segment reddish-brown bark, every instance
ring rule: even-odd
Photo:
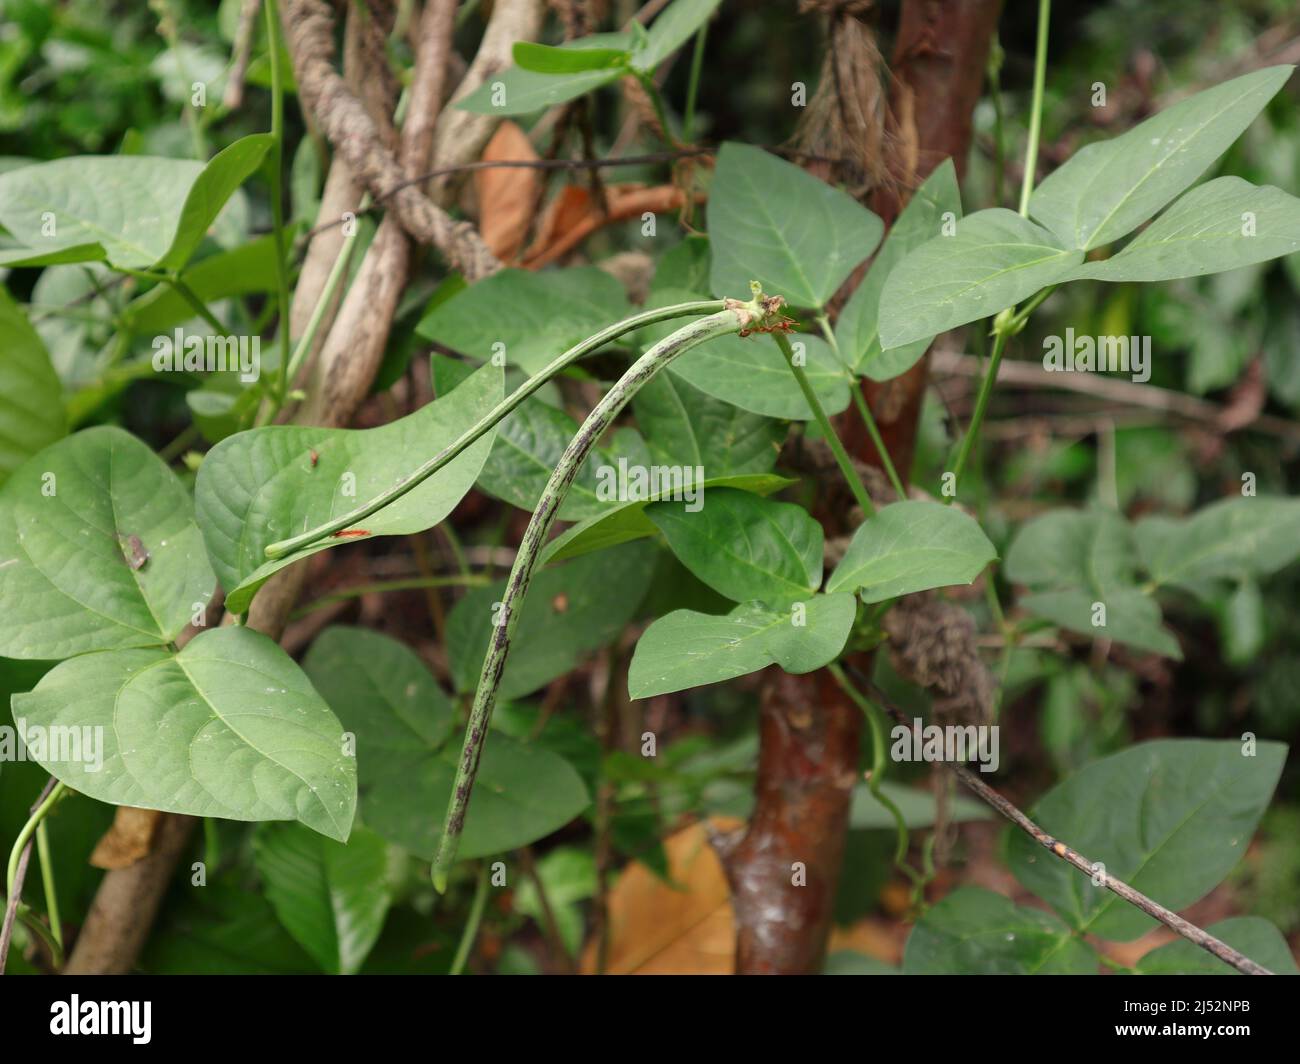
[[[724,847],[737,927],[736,971],[745,974],[800,974],[820,971],[830,930],[847,829],[850,799],[858,765],[861,716],[824,672],[797,677],[774,672],[763,694],[755,810],[744,836]],[[947,156],[962,173],[970,142],[972,113],[980,95],[988,51],[1001,0],[904,0],[892,61],[889,125],[896,151],[887,164],[900,189],[911,189]],[[905,478],[910,464],[928,368],[928,355],[912,371],[882,386],[869,386],[865,391],[895,465]],[[880,460],[855,417],[844,417],[840,432],[851,452],[876,465]],[[895,192],[881,190],[872,206],[890,223],[903,205]],[[805,868],[805,885],[793,885],[799,862]]]

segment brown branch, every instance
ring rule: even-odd
[[[1275,974],[1248,958],[1219,939],[1186,920],[1121,880],[1104,871],[1102,867],[1044,831],[1011,802],[990,787],[964,764],[944,762],[947,768],[972,792],[1055,856],[1090,877],[1101,876],[1107,889],[1188,940],[1244,974],[1255,975]],[[866,692],[899,724],[916,730],[917,722],[907,717],[875,683],[855,668],[850,667],[849,671]]]
[[[1033,362],[1004,360],[999,371],[999,383],[1024,387],[1055,389],[1091,396],[1121,405],[1150,409],[1208,425],[1221,431],[1230,431],[1225,421],[1226,408],[1212,402],[1161,387],[1090,373],[1066,373],[1052,372]],[[1300,444],[1300,422],[1262,413],[1246,423],[1233,426],[1237,429],[1253,429]],[[978,358],[949,351],[934,351],[935,372],[977,377],[983,375],[983,362]]]
[[[395,188],[410,176],[383,140],[380,129],[334,67],[333,15],[324,0],[288,0],[285,6],[289,43],[300,95],[339,154],[376,197],[390,196],[391,208],[407,234],[422,243],[434,246],[471,281],[497,271],[501,266],[469,223],[455,221],[414,186]]]
[[[246,75],[250,60],[261,0],[243,0],[233,44],[231,64],[223,97],[223,106],[229,110],[236,110],[242,105]]]

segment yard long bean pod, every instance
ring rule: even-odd
[[[449,871],[455,861],[466,813],[512,637],[542,547],[576,475],[593,447],[636,392],[670,362],[702,343],[727,334],[763,330],[776,320],[781,297],[764,297],[755,282],[752,301],[725,300],[725,309],[686,325],[652,347],[628,369],[596,405],[564,451],[541,496],[523,536],[506,587],[495,628],[482,667],[432,874],[435,888],[444,892]]]
[[[631,331],[660,322],[686,316],[712,314],[724,310],[725,300],[687,302],[645,311],[609,326],[561,354],[539,373],[531,377],[504,399],[454,442],[424,463],[403,480],[362,506],[293,537],[267,545],[265,553],[269,559],[281,558],[341,531],[384,508],[414,488],[444,467],[520,405],[543,385],[574,362]]]

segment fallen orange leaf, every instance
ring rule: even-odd
[[[475,172],[474,178],[480,214],[480,232],[489,249],[502,261],[511,261],[517,256],[527,236],[541,189],[542,175],[540,170],[523,168],[490,168]],[[500,124],[482,154],[483,161],[532,161],[539,158],[528,137],[518,125],[507,121]]]

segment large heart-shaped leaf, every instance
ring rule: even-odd
[[[1068,276],[1083,257],[1083,252],[1063,247],[1051,233],[1010,210],[995,208],[976,212],[958,223],[954,236],[938,236],[913,251],[889,273],[880,297],[879,342],[885,350],[913,344],[968,322],[992,316]]]
[[[707,210],[712,253],[711,286],[718,297],[744,296],[751,280],[758,280],[768,294],[783,296],[796,307],[822,308],[849,275],[875,248],[883,232],[882,220],[846,194],[793,165],[755,146],[727,142],[719,152]]]
[[[361,538],[419,532],[438,524],[472,487],[491,448],[496,430],[491,430],[440,471],[363,522],[364,536],[328,537],[287,557],[268,561],[264,550],[269,544],[307,530],[358,507],[382,493],[453,442],[489,411],[503,396],[503,370],[489,363],[472,374],[451,394],[425,406],[409,416],[374,429],[358,430],[269,425],[226,438],[208,453],[198,473],[195,497],[196,510],[217,575],[227,592],[226,607],[237,614],[246,610],[258,588],[279,569],[307,555]]]
[[[1030,199],[1029,213],[1059,237],[1067,247],[1086,251],[1114,241],[1135,229],[1195,181],[1237,138],[1290,77],[1293,66],[1275,66],[1247,74],[1182,100],[1116,138],[1081,149],[1039,185]]]
[[[356,806],[356,765],[345,752],[342,727],[297,665],[269,638],[240,625],[204,631],[175,655],[163,649],[117,650],[71,658],[48,673],[31,693],[14,697],[14,717],[25,720],[29,755],[73,789],[108,803],[243,821],[296,820],[333,839],[347,839]],[[81,738],[80,757],[64,757],[73,747],[50,747],[39,757],[29,738],[34,727]]]
[[[386,843],[377,835],[363,828],[355,828],[346,844],[329,839],[295,824],[262,824],[254,838],[254,862],[264,885],[265,893],[281,923],[326,972],[333,974],[356,974],[380,934],[392,899]]]
[[[703,468],[706,476],[769,472],[775,464],[780,445],[786,434],[786,426],[712,397],[673,373],[659,373],[644,384],[633,400],[636,423],[644,434],[654,460],[658,463]]]
[[[857,611],[853,595],[816,595],[786,609],[774,609],[755,602],[741,604],[723,617],[679,609],[653,622],[639,640],[629,670],[629,695],[636,700],[731,679],[777,664],[788,673],[809,673],[835,659],[847,641]]]
[[[414,854],[429,859],[437,849],[444,810],[451,793],[461,748],[451,737],[452,704],[413,652],[390,638],[366,630],[335,627],[318,636],[304,663],[308,673],[329,698],[342,721],[356,735],[363,819],[369,828]],[[459,849],[461,859],[485,856],[524,846],[556,830],[587,808],[589,797],[584,783],[569,763],[552,752],[494,732],[486,742]]]
[[[1019,905],[998,894],[976,887],[961,887],[926,912],[910,934],[903,959],[903,971],[907,974],[977,974],[981,975],[1096,974],[1098,956],[1049,913]]]
[[[575,98],[618,79],[625,72],[623,67],[615,65],[564,73],[542,73],[516,65],[486,78],[483,83],[456,104],[458,108],[480,114],[499,116],[528,114]],[[560,44],[559,49],[610,51],[626,52],[634,42],[630,33],[606,33],[587,36]]]
[[[256,170],[273,140],[269,134],[255,134],[233,143],[205,165],[195,161],[143,156],[106,156],[70,157],[0,173],[0,223],[31,252],[32,262],[7,256],[10,265],[48,261],[49,253],[62,252],[64,262],[104,259],[119,267],[175,270],[184,265],[235,190]]]
[[[67,422],[62,399],[62,387],[41,337],[32,327],[21,309],[4,288],[0,287],[0,347],[5,353],[0,362],[0,485],[30,456],[67,434]]]
[[[633,617],[654,575],[653,548],[649,543],[628,544],[598,556],[591,555],[535,574],[523,605],[499,689],[499,697],[508,699],[526,695],[573,668],[582,655],[611,641]],[[447,623],[447,649],[456,689],[473,692],[478,682],[482,663],[499,617],[496,606],[504,596],[506,580],[471,590],[455,605]]]
[[[468,287],[436,307],[419,323],[419,334],[482,362],[495,358],[534,375],[564,351],[627,315],[629,307],[621,285],[609,274],[592,266],[539,272],[507,269]]]
[[[658,502],[647,507],[644,514],[663,534],[672,552],[695,576],[721,594],[737,602],[758,601],[777,608],[808,599],[821,585],[823,562],[823,532],[820,524],[800,505],[778,502],[736,489],[716,489],[701,498],[698,509],[684,502]]]
[[[550,541],[542,550],[541,564],[558,562],[656,534],[656,527],[643,512],[651,503],[672,497],[672,492],[666,489],[658,493],[620,503],[599,514],[581,521]],[[705,479],[699,486],[702,498],[713,489],[732,488],[765,496],[791,485],[794,481],[772,474],[739,474]]]
[[[1092,763],[1048,792],[1030,815],[1050,835],[1063,840],[1114,875],[1176,912],[1193,903],[1218,884],[1242,856],[1279,777],[1286,754],[1285,744],[1264,741],[1251,749],[1239,741],[1183,740],[1148,741]],[[1011,841],[1007,859],[1020,882],[1048,902],[1077,930],[1116,940],[1135,939],[1155,925],[1152,919],[1044,850],[1028,837],[1016,832]]]
[[[844,556],[827,582],[827,592],[859,591],[865,602],[880,602],[902,595],[949,585],[971,583],[996,556],[996,551],[975,520],[955,508],[928,501],[910,500],[883,507],[856,529]]]
[[[960,218],[962,209],[955,168],[951,159],[945,159],[913,194],[907,205],[892,226],[865,276],[839,315],[835,331],[840,352],[850,366],[874,380],[886,380],[905,372],[924,354],[932,338],[925,337],[886,353],[882,350],[878,334],[880,297],[888,276],[907,255],[922,244],[940,235],[948,214],[954,222]]]
[[[1096,279],[1106,281],[1156,281],[1223,272],[1300,251],[1300,200],[1272,186],[1260,187],[1232,176],[1215,179],[1186,193],[1114,257],[1081,265],[1071,274],[1070,279]]]
[[[89,651],[165,644],[174,639],[211,597],[215,584],[186,488],[149,447],[121,429],[97,426],[57,442],[27,460],[0,490],[0,653],[11,657],[56,659]]]

